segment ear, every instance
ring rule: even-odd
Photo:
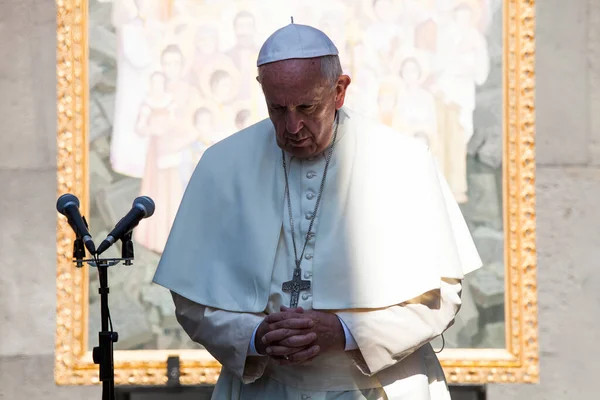
[[[347,75],[341,75],[338,79],[336,86],[336,90],[335,105],[336,109],[340,109],[344,104],[347,87],[351,84],[351,78]]]

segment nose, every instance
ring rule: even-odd
[[[294,134],[298,133],[302,129],[303,125],[303,121],[300,115],[294,110],[289,110],[286,115],[286,129],[289,133]]]

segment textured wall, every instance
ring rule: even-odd
[[[600,120],[600,0],[537,0],[537,94],[537,220],[539,323],[541,354],[541,384],[537,386],[510,386],[492,385],[487,392],[489,400],[520,399],[536,400],[557,399],[587,399],[598,398],[596,387],[600,349],[595,343],[599,337],[600,273],[598,250],[600,246]]]
[[[600,325],[597,311],[600,307],[600,269],[597,265],[596,249],[600,248],[600,210],[597,206],[600,196],[600,2],[595,0],[545,0],[537,0],[537,90],[539,302],[540,309],[541,385],[490,386],[488,399],[579,399],[596,398],[595,363],[600,357],[600,347],[594,344]],[[91,399],[100,397],[100,388],[55,388],[53,381],[54,320],[55,306],[55,132],[55,9],[53,0],[2,0],[0,4],[0,124],[0,181],[4,189],[0,201],[0,324],[0,399]]]

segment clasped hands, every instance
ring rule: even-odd
[[[255,338],[255,346],[259,354],[268,355],[272,357],[282,365],[299,364],[310,360],[320,354],[330,351],[343,351],[345,344],[344,330],[336,314],[311,310],[305,310],[301,307],[295,308],[289,308],[282,306],[280,312],[268,315],[258,327]]]

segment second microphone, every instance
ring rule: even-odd
[[[115,226],[104,241],[98,246],[96,254],[98,255],[104,252],[118,240],[122,239],[127,234],[133,230],[139,223],[143,219],[152,216],[155,210],[155,205],[152,199],[146,196],[142,196],[135,199],[133,203],[132,208]]]

